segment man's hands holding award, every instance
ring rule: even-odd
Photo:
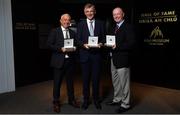
[[[86,49],[93,48],[100,48],[102,45],[102,43],[98,43],[98,37],[96,36],[89,36],[88,39],[88,44],[84,44],[84,46]]]
[[[107,47],[112,47],[112,49],[115,49],[116,48],[116,44],[115,37],[114,35],[106,35],[106,43],[104,45]]]
[[[93,48],[99,48],[104,45],[101,43],[98,44],[98,37],[96,36],[89,36],[88,40],[88,44],[84,44],[84,46],[86,49]],[[115,37],[114,35],[106,35],[106,44],[105,42],[104,46],[108,47],[112,47],[110,48],[114,49],[116,48],[116,44]]]
[[[64,42],[64,47],[61,48],[62,52],[72,52],[76,50],[76,47],[74,45],[74,39],[65,39]]]

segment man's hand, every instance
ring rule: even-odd
[[[113,44],[112,49],[115,49],[116,47],[116,45],[114,45]]]
[[[66,49],[62,47],[61,50],[62,52],[66,52]]]
[[[99,43],[98,46],[100,48],[104,45],[101,43]]]
[[[83,46],[87,49],[89,49],[89,48],[88,44],[84,44]]]
[[[73,51],[76,51],[76,47],[75,48],[74,46]]]

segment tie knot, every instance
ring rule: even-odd
[[[93,20],[91,20],[88,22],[92,24],[93,22]]]
[[[120,25],[116,24],[116,28],[119,28],[119,26]]]

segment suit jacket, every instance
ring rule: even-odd
[[[64,38],[63,33],[61,27],[59,27],[57,28],[52,30],[49,35],[47,42],[47,44],[52,51],[51,61],[50,63],[51,67],[57,68],[61,68],[63,65],[65,58],[65,54],[68,54],[69,58],[69,59],[73,59],[75,55],[75,52],[64,53],[60,51],[62,50],[60,50],[63,46],[64,48]],[[74,43],[76,46],[76,40],[75,38],[76,36],[75,32],[69,29],[70,38],[73,39],[74,39]]]
[[[87,61],[88,59],[89,54],[92,53],[98,57],[102,54],[100,54],[101,52],[99,48],[92,48],[88,50],[84,48],[83,49],[83,44],[88,43],[88,38],[90,35],[88,27],[87,22],[86,20],[82,20],[82,21],[78,23],[77,30],[77,39],[79,46],[81,46],[80,50],[79,51],[80,57],[80,61],[83,62]],[[104,24],[103,22],[99,20],[95,20],[95,23],[94,36],[98,36],[98,43],[104,43],[105,41],[104,36],[105,38],[104,32],[105,28],[104,30]]]
[[[112,54],[113,64],[114,64],[116,68],[129,67],[130,63],[129,64],[130,60],[129,62],[130,55],[135,43],[135,35],[132,25],[129,24],[125,22],[123,22],[123,23],[118,30],[117,30],[115,35],[116,39],[116,47],[113,51],[112,49]]]

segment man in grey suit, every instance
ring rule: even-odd
[[[69,14],[63,14],[60,19],[60,27],[55,28],[57,29],[52,30],[49,36],[47,43],[48,45],[52,51],[51,63],[50,63],[53,68],[54,76],[53,95],[53,108],[54,112],[60,112],[60,88],[62,83],[63,77],[66,77],[67,88],[68,98],[68,103],[74,107],[79,107],[79,105],[76,101],[74,96],[73,77],[74,77],[72,73],[73,72],[73,68],[75,56],[75,50],[70,52],[65,48],[64,47],[64,40],[69,38],[74,39],[74,44],[76,44],[75,39],[76,35],[75,32],[70,29],[69,29],[71,18]]]
[[[115,38],[116,44],[112,46],[111,55],[111,66],[112,82],[114,89],[114,96],[112,101],[107,104],[111,105],[115,105],[119,104],[120,106],[120,108],[116,111],[119,113],[123,112],[129,109],[130,107],[130,64],[129,62],[130,54],[133,48],[135,41],[135,36],[134,31],[131,25],[126,22],[124,18],[125,13],[123,12],[122,8],[118,7],[116,7],[115,9],[114,7],[112,14],[113,14],[113,18],[115,22],[115,25],[113,31],[113,35],[115,35]]]

